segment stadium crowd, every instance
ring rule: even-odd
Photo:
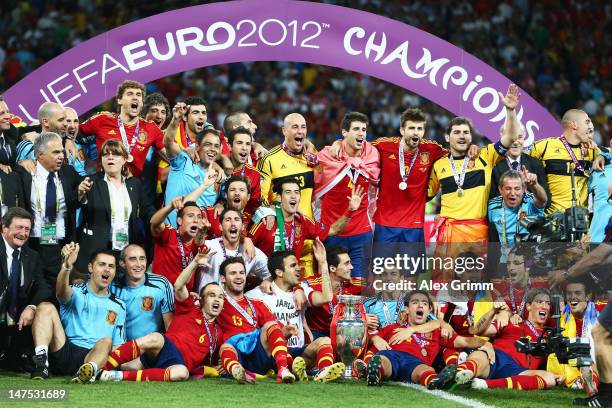
[[[487,55],[495,63],[499,57],[512,66],[527,60],[517,81],[560,115],[563,133],[523,147],[525,132],[514,111],[522,95],[514,84],[502,95],[507,118],[500,134],[478,139],[469,118],[454,117],[399,90],[353,73],[336,74],[332,69],[294,64],[238,64],[194,71],[146,85],[126,79],[118,88],[113,107],[80,117],[74,109],[49,102],[40,105],[37,124],[15,127],[8,105],[0,98],[0,165],[2,220],[0,295],[1,365],[13,371],[28,370],[35,380],[63,374],[82,384],[98,381],[175,381],[223,375],[251,384],[272,370],[278,382],[338,380],[347,371],[336,350],[333,316],[342,294],[364,294],[368,346],[348,370],[372,386],[387,380],[411,381],[434,389],[470,383],[473,388],[545,389],[559,385],[587,390],[586,404],[612,402],[611,343],[612,310],[609,305],[612,226],[612,156],[607,146],[607,108],[604,81],[596,78],[606,65],[604,56],[570,79],[556,72],[543,79],[547,59],[529,58],[529,47],[511,50],[497,37],[500,55]],[[577,238],[584,244],[601,243],[587,255],[583,247],[569,247],[562,264],[536,266],[518,238],[528,232],[521,218],[555,214],[576,208],[591,208],[589,232]],[[483,270],[424,270],[407,275],[400,268],[384,266],[380,277],[386,288],[373,292],[372,262],[378,249],[404,251],[398,243],[421,249],[430,238],[437,242],[436,252],[477,259],[489,242],[497,243],[501,253]],[[564,290],[562,323],[565,337],[589,337],[594,363],[582,372],[547,355],[526,355],[516,350],[515,340],[540,338],[551,317],[553,298],[548,287]],[[483,21],[507,21],[510,44],[517,29],[512,14],[524,6],[532,11],[524,26],[542,32],[537,8],[523,2],[450,7],[450,1],[440,8],[467,33],[455,42],[474,42]],[[38,47],[50,38],[33,30],[15,50],[37,49],[24,56],[5,52],[4,79],[7,86],[36,65],[36,58],[49,59]],[[401,282],[425,277],[476,282],[496,278],[495,290],[399,290]],[[56,27],[63,14],[21,6],[13,10],[14,18],[34,17],[36,29]],[[56,32],[75,41],[103,29],[103,22],[94,20],[75,29]],[[427,201],[438,195],[439,205],[432,238],[424,230]],[[435,33],[440,22],[428,16],[427,6],[413,6],[422,20],[407,21]],[[462,17],[472,12],[482,17],[470,26]],[[603,276],[601,289],[593,290],[592,276]],[[373,13],[383,9],[383,2],[367,2]],[[125,11],[110,25],[134,17]],[[404,5],[384,6],[405,14]],[[46,47],[50,53],[63,51],[58,45]],[[563,97],[571,88],[577,95]]]

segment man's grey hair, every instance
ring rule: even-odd
[[[47,152],[49,142],[54,139],[58,139],[61,144],[62,140],[60,135],[56,133],[52,132],[43,132],[37,137],[34,143],[33,149],[36,156],[39,154],[43,154]]]
[[[526,135],[526,130],[525,126],[521,123],[519,122],[520,129],[522,130],[525,135]],[[504,133],[505,128],[505,124],[501,124],[503,125],[500,128],[500,135],[503,135]]]

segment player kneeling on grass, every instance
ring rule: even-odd
[[[205,266],[211,254],[200,252],[188,266],[181,273],[175,283],[175,315],[165,335],[155,332],[123,344],[109,356],[100,376],[100,381],[181,381],[189,379],[190,373],[194,373],[196,369],[204,364],[212,366],[221,332],[215,321],[224,306],[224,293],[219,284],[212,282],[204,286],[201,291],[199,305],[193,300],[187,289],[187,285],[198,266]],[[122,368],[133,371],[117,371],[111,370],[123,364]]]
[[[424,324],[433,306],[431,299],[425,291],[416,290],[409,293],[405,298],[404,305],[408,309],[400,323],[387,325],[380,330],[373,338],[379,337],[389,344],[390,349],[378,351],[369,361],[367,369],[367,382],[369,386],[379,385],[384,380],[392,380],[419,383],[431,389],[442,389],[454,379],[456,366],[450,364],[438,375],[432,367],[433,362],[442,347],[451,347],[459,349],[468,348],[477,348],[485,345],[485,340],[479,338],[458,336],[454,333],[448,338],[442,338],[440,327],[427,334],[414,332],[401,342],[391,341],[394,335],[404,328]]]
[[[343,374],[345,367],[343,363],[335,361],[333,348],[329,337],[320,337],[306,345],[304,340],[305,336],[304,308],[298,311],[295,296],[303,295],[303,291],[292,292],[293,288],[299,285],[301,270],[298,260],[293,251],[289,250],[271,252],[268,261],[268,268],[274,280],[272,284],[272,294],[264,293],[260,287],[253,289],[246,294],[250,297],[263,300],[273,313],[278,321],[286,325],[295,325],[297,334],[287,339],[289,355],[295,357],[291,366],[293,372],[300,381],[308,381],[307,368],[317,367],[318,372],[314,377],[314,382],[326,382],[336,380]],[[313,247],[313,253],[318,265],[319,274],[323,282],[323,292],[312,292],[310,301],[319,306],[332,300],[333,295],[326,257],[326,250],[320,239],[316,237]]]
[[[60,305],[60,313],[52,303],[41,303],[38,307],[32,328],[33,338],[35,346],[34,369],[31,374],[31,379],[48,379],[49,364],[47,356],[48,350],[51,370],[54,374],[65,375],[77,374],[71,381],[81,383],[89,383],[95,376],[99,367],[103,365],[113,345],[119,345],[125,341],[125,325],[126,315],[125,304],[109,292],[109,287],[115,275],[116,268],[114,255],[107,251],[98,251],[91,256],[88,266],[90,278],[84,283],[69,286],[69,278],[79,251],[79,245],[72,242],[62,248],[63,263],[56,282],[56,295]]]
[[[508,306],[503,302],[496,302],[491,310],[485,314],[477,324],[477,327],[488,327],[482,334],[493,339],[493,353],[489,354],[484,351],[475,351],[468,356],[467,361],[458,366],[455,381],[460,384],[465,384],[471,382],[471,387],[475,389],[500,388],[513,388],[525,390],[533,390],[550,388],[558,384],[562,384],[564,380],[562,376],[538,369],[547,358],[547,356],[528,355],[517,351],[514,343],[522,337],[528,337],[531,341],[535,341],[539,338],[548,319],[551,305],[550,294],[546,289],[536,288],[527,293],[526,302],[528,317],[525,321],[515,324],[511,322],[504,327],[497,321],[493,321],[494,316]]]
[[[277,321],[270,310],[263,301],[249,298],[243,294],[246,281],[246,268],[242,257],[229,257],[219,266],[219,271],[226,294],[225,302],[222,311],[217,320],[224,334],[224,343],[220,349],[220,358],[223,368],[235,379],[241,383],[254,383],[255,377],[252,373],[265,374],[276,365],[277,372],[277,382],[291,383],[295,381],[295,377],[288,368],[288,350],[285,338],[297,334],[297,328],[293,325],[283,325]]]

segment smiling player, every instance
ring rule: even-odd
[[[201,291],[199,305],[189,294],[186,284],[192,279],[192,275],[199,266],[204,266],[212,253],[201,251],[181,273],[174,286],[176,299],[176,310],[175,315],[165,335],[155,332],[123,344],[110,354],[100,376],[100,381],[180,381],[187,380],[190,374],[202,365],[214,366],[216,352],[222,336],[221,332],[215,320],[222,310],[224,302],[224,293],[221,287],[215,283],[208,284]],[[110,370],[128,362],[129,371]]]

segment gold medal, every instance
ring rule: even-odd
[[[459,197],[463,197],[464,195],[464,191],[460,186],[457,190],[457,193]]]
[[[128,162],[130,163],[133,162],[134,158],[132,154],[128,154],[127,161]]]
[[[422,356],[427,357],[428,354],[426,349],[425,348],[421,348],[421,352]]]

